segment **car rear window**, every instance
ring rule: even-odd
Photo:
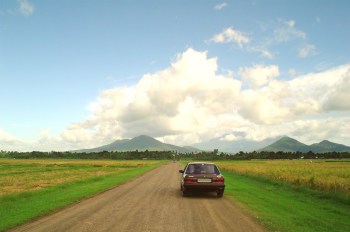
[[[189,164],[186,169],[185,173],[188,174],[220,174],[219,170],[218,169],[215,164]]]

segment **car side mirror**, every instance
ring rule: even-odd
[[[184,170],[179,170],[179,173],[184,173]]]

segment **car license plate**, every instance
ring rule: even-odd
[[[211,183],[211,179],[198,179],[197,182],[202,183]]]

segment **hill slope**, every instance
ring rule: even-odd
[[[223,138],[225,137],[218,137],[207,141],[195,144],[193,144],[193,146],[202,150],[209,151],[214,151],[212,150],[217,149],[221,152],[231,153],[233,154],[237,153],[241,151],[246,152],[251,152],[255,150],[256,151],[267,146],[268,145],[280,139],[280,137],[272,138],[268,138],[261,141],[256,141],[244,139],[241,139],[232,141],[228,141]]]
[[[276,152],[280,151],[287,152],[306,152],[311,151],[315,153],[333,152],[333,151],[337,152],[341,152],[350,151],[350,147],[341,144],[333,143],[329,141],[325,140],[319,143],[316,143],[311,145],[307,145],[289,137],[284,137],[279,140],[273,143],[272,144],[261,149],[258,151],[271,151]]]
[[[310,145],[311,151],[316,152],[314,153],[327,152],[347,152],[345,151],[349,152],[350,151],[350,147],[340,144],[331,142],[327,140],[324,140],[324,141]]]
[[[285,136],[286,137],[283,137],[277,141],[259,150],[260,151],[271,151],[276,152],[280,151],[289,152],[294,152],[296,151],[305,152],[309,151],[309,146],[298,141],[289,137]]]
[[[147,150],[150,151],[176,151],[182,153],[196,152],[200,150],[192,147],[183,147],[177,146],[170,144],[163,143],[149,136],[143,135],[138,136],[132,139],[118,140],[112,143],[99,147],[95,148],[78,150],[73,152],[89,152],[112,151],[136,151],[134,150],[143,151]]]

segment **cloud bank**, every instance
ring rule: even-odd
[[[312,73],[287,80],[279,79],[280,75],[279,67],[275,65],[266,65],[260,64],[249,67],[243,67],[238,70],[232,70],[237,76],[219,74],[217,57],[208,57],[207,51],[197,51],[191,48],[178,55],[168,68],[143,75],[135,86],[116,87],[102,91],[97,99],[89,105],[90,117],[83,121],[71,124],[58,135],[51,135],[49,130],[42,131],[40,139],[31,143],[19,141],[4,131],[0,130],[0,144],[3,149],[9,149],[15,147],[25,150],[65,150],[94,147],[106,144],[118,139],[129,138],[142,134],[153,136],[166,142],[181,145],[186,145],[221,136],[227,140],[244,139],[261,140],[271,136],[289,135],[306,142],[313,142],[327,139],[349,145],[350,138],[349,131],[350,119],[349,114],[350,64],[345,65],[317,73]]]

